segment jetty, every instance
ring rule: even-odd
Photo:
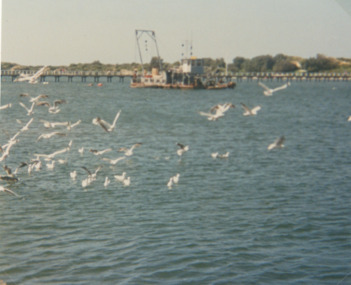
[[[351,81],[351,73],[310,73],[306,72],[300,73],[284,73],[262,72],[246,72],[248,73],[210,74],[203,74],[204,79],[209,76],[218,80],[224,80],[228,82],[257,81],[334,81]],[[61,71],[45,71],[39,78],[40,82],[52,81],[57,82],[65,81],[68,82],[78,81],[85,82],[93,82],[97,83],[101,81],[110,82],[117,80],[119,82],[124,82],[125,78],[133,79],[133,72],[114,72],[110,71],[106,72],[88,71],[67,71],[63,70]],[[1,70],[1,81],[7,80],[14,81],[20,74],[33,75],[35,74],[36,70]]]
[[[97,83],[100,82],[100,79],[103,78],[108,82],[112,82],[112,79],[116,79],[120,82],[124,82],[124,78],[127,77],[131,78],[133,73],[119,72],[114,72],[110,71],[106,72],[88,71],[67,71],[63,70],[61,71],[45,71],[39,78],[39,82],[45,82],[50,78],[52,79],[49,81],[60,82],[62,79],[68,82],[79,81],[83,82],[92,81]],[[36,70],[1,70],[1,79],[6,81],[6,77],[13,81],[22,74],[30,76],[35,74]]]

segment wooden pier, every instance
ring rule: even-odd
[[[351,81],[351,74],[347,73],[234,73],[227,75],[222,74],[210,75],[204,75],[203,79],[210,77],[219,80],[234,81],[238,82],[247,81],[322,81]],[[76,81],[87,82],[92,82],[99,83],[103,78],[105,82],[111,82],[116,79],[120,82],[124,82],[125,77],[132,78],[131,73],[111,72],[80,71],[73,72],[61,71],[50,71],[40,75],[40,82],[45,82],[51,77],[50,81],[59,82],[63,80],[70,82]],[[1,70],[1,76],[2,80],[6,80],[6,77],[13,81],[21,74],[32,75],[37,71],[24,71],[18,70],[14,71],[10,70]]]
[[[53,79],[49,81],[60,82],[61,80],[65,80],[68,82],[78,81],[85,82],[92,81],[99,84],[101,78],[106,78],[106,82],[112,82],[113,79],[118,79],[119,82],[124,82],[124,78],[129,77],[131,79],[132,75],[119,72],[104,72],[82,71],[73,72],[61,71],[49,71],[42,74],[39,78],[39,82],[46,82],[49,78]],[[22,74],[30,76],[35,74],[35,71],[22,71],[18,70],[14,71],[8,70],[1,70],[1,75],[2,81],[6,77],[10,78],[12,82],[13,81]]]

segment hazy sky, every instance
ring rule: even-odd
[[[192,42],[193,55],[200,57],[223,58],[229,63],[237,56],[251,58],[260,55],[283,53],[287,55],[294,55],[306,58],[313,57],[318,53],[330,56],[351,58],[351,0],[172,0],[6,0],[2,0],[1,60],[28,65],[66,65],[72,63],[87,63],[97,60],[103,63],[122,63],[139,62],[135,37],[135,29],[155,30],[161,57],[167,62],[178,61],[185,49],[181,44]],[[147,50],[151,58],[152,41],[141,41],[141,48],[143,52]]]

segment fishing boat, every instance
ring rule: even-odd
[[[166,71],[162,69],[162,62],[159,55],[155,33],[154,31],[144,30],[136,30],[136,36],[142,69],[141,73],[138,73],[135,69],[130,86],[131,88],[152,88],[175,89],[198,89],[219,90],[229,88],[233,89],[236,85],[236,83],[231,81],[227,81],[224,79],[205,74],[204,69],[204,59],[199,58],[192,56],[191,57],[182,59],[179,67],[170,69]],[[159,65],[160,66],[152,68],[151,72],[145,71],[139,43],[140,36],[145,33],[154,41],[156,48]]]

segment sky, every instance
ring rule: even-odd
[[[136,29],[155,30],[159,53],[163,61],[172,63],[181,59],[182,55],[189,56],[191,47],[192,55],[198,57],[223,58],[230,63],[237,56],[251,58],[261,55],[275,55],[280,53],[307,58],[322,54],[327,56],[351,58],[351,0],[172,0],[6,0],[2,0],[1,19],[1,61],[29,65],[68,65],[72,63],[89,63],[97,60],[106,64],[116,64],[140,62],[135,33]],[[139,41],[144,63],[149,61],[152,56],[156,56],[155,45],[151,38],[144,39],[145,34]]]

